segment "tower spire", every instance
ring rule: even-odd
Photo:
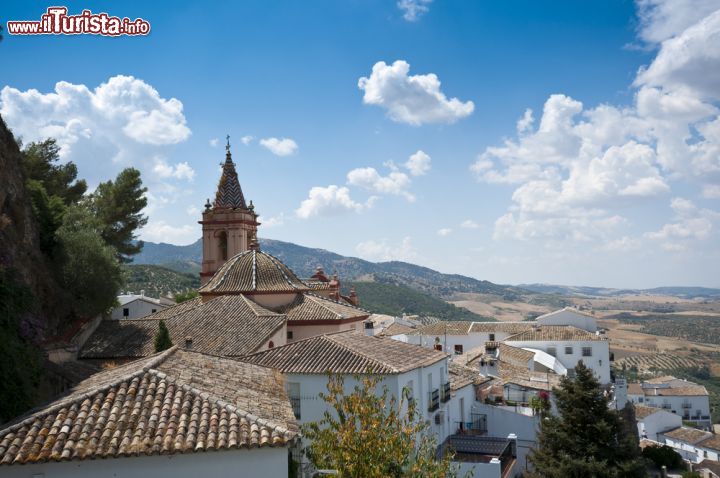
[[[232,157],[230,147],[230,137],[228,133],[226,137],[226,161],[222,164],[223,170],[218,186],[214,203],[214,207],[227,208],[239,208],[246,209],[247,207]]]

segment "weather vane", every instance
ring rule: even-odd
[[[230,134],[226,135],[227,142],[226,147],[226,151],[230,152],[230,143],[229,138],[230,140]]]

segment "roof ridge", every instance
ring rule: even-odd
[[[248,307],[253,308],[253,312],[255,312],[254,307],[257,307],[267,312],[268,313],[262,315],[254,314],[259,317],[263,317],[281,315],[285,315],[287,314],[282,314],[278,312],[275,312],[249,299],[245,294],[241,293],[236,295],[227,295],[227,297],[235,297],[239,296],[247,303]]]
[[[235,413],[241,417],[280,432],[284,435],[288,437],[297,433],[267,419],[262,418],[255,415],[242,409],[238,406],[232,403],[222,399],[207,391],[204,391],[184,383],[178,382],[177,378],[172,377],[165,373],[165,372],[152,368],[147,371],[161,379],[166,379],[175,384],[185,391],[195,394],[204,399],[206,399],[232,413]]]
[[[282,261],[269,253],[263,252],[270,260],[275,267],[281,274],[287,283],[295,290],[299,290],[292,282],[292,281],[282,269],[279,265],[278,262],[284,265],[289,269]],[[307,285],[300,278],[296,276],[297,280],[307,287]]]
[[[4,424],[5,428],[0,431],[0,437],[6,436],[10,431],[31,423],[36,417],[53,413],[77,401],[88,399],[100,392],[111,388],[125,381],[129,381],[148,372],[156,366],[164,361],[178,350],[178,346],[172,346],[171,348],[159,353],[146,365],[139,369],[127,374],[121,375],[114,380],[107,384],[92,386],[79,395],[72,397],[72,388],[69,393],[61,397],[54,403],[48,407],[39,406],[32,409],[20,420],[14,423]],[[111,373],[114,369],[109,369],[95,374]]]
[[[399,369],[392,365],[389,365],[369,356],[361,351],[353,349],[352,348],[329,337],[323,335],[330,341],[344,349],[352,353],[359,355],[368,360],[377,364],[377,365],[391,369],[393,373],[400,373],[400,369]],[[357,334],[365,337],[369,337],[363,334]],[[384,339],[376,338],[379,340],[383,340]],[[372,339],[375,337],[370,337],[368,338]]]
[[[334,300],[330,298],[319,295],[311,291],[303,292],[303,294],[311,296],[340,305],[351,308],[357,309],[361,311],[366,312],[369,314],[372,314],[372,312],[368,310],[358,306],[352,304],[340,302],[339,300]]]
[[[228,266],[219,281],[215,286],[216,288],[223,284],[227,276],[227,272],[232,268],[228,264],[232,263],[233,265],[243,256],[249,251],[244,251],[239,253],[232,257],[224,263],[221,267],[222,270],[226,265]],[[208,284],[213,280],[211,279],[206,285]],[[202,289],[204,287],[204,286],[200,288]]]

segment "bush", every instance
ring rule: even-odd
[[[665,445],[660,446],[651,446],[645,447],[642,451],[642,455],[654,463],[658,468],[665,466],[669,469],[684,469],[684,462],[680,454],[678,454],[672,447]]]

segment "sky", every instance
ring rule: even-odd
[[[147,36],[47,35],[8,35],[6,21],[38,20],[50,4],[4,1],[0,9],[4,40],[0,43],[0,115],[24,143],[56,137],[63,161],[74,161],[92,188],[130,166],[140,169],[147,190],[149,223],[138,235],[146,241],[188,244],[200,237],[199,215],[207,198],[214,196],[228,135],[245,197],[252,200],[262,222],[258,235],[376,261],[400,260],[500,283],[542,283],[641,288],[675,285],[720,287],[720,0],[477,1],[446,0],[93,2],[65,2],[70,15],[83,11],[148,20],[152,29]]]

